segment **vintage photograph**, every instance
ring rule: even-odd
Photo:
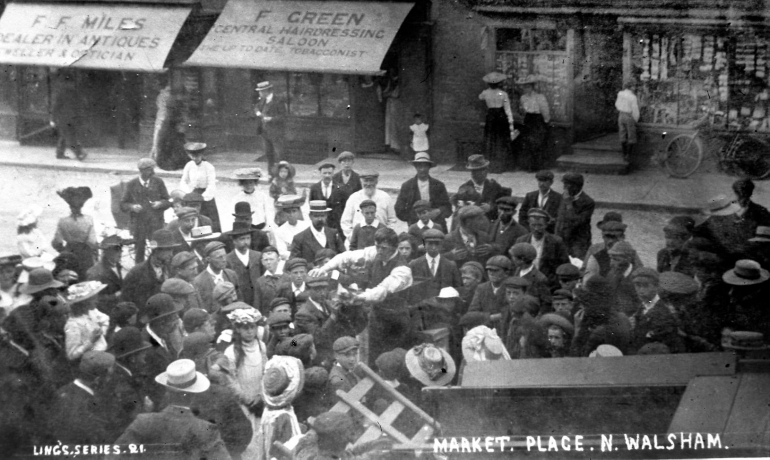
[[[770,56],[770,4],[753,0],[349,0],[0,0],[0,292],[0,459],[53,458],[166,460],[497,459],[693,459],[770,457]]]

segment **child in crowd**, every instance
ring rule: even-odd
[[[41,215],[43,210],[39,206],[33,205],[26,210],[20,213],[17,219],[17,246],[20,256],[24,259],[31,257],[40,257],[46,260],[52,260],[59,254],[51,246],[48,239],[42,233],[38,227],[38,220]]]
[[[358,382],[359,378],[353,371],[358,363],[359,359],[358,353],[360,345],[357,339],[348,336],[344,336],[335,340],[333,346],[335,362],[329,373],[329,389],[331,394],[336,395],[337,389],[347,392],[351,390]]]
[[[233,326],[232,344],[226,348],[224,355],[227,360],[226,371],[230,378],[230,385],[238,396],[243,412],[250,418],[253,428],[257,430],[257,417],[261,414],[262,404],[261,388],[264,369],[267,358],[265,346],[258,338],[258,322],[262,317],[256,309],[238,309],[231,312],[228,317]]]
[[[304,368],[299,359],[293,357],[276,355],[267,362],[264,377],[261,382],[261,394],[265,405],[261,417],[256,441],[257,445],[256,460],[263,460],[283,457],[274,445],[275,441],[285,443],[293,437],[302,434],[292,404],[296,397],[301,393],[304,386]]]
[[[377,204],[371,200],[364,200],[359,207],[361,212],[364,217],[364,223],[355,224],[349,243],[351,251],[365,248],[374,245],[374,235],[377,230],[386,226],[376,218]]]
[[[418,246],[419,255],[424,254],[424,247],[422,243],[422,234],[429,229],[437,229],[444,233],[446,233],[442,226],[433,222],[431,218],[432,212],[430,202],[426,200],[417,200],[413,206],[413,208],[419,220],[415,223],[409,226],[408,232],[416,241],[420,242]]]
[[[290,305],[286,299],[282,298],[274,299],[282,302],[273,310],[268,318],[267,323],[269,330],[269,335],[266,341],[268,357],[272,357],[275,353],[275,348],[280,341],[290,337],[294,334],[290,310]]]
[[[553,307],[556,313],[564,314],[566,313],[570,319],[573,319],[573,310],[574,306],[573,301],[573,296],[571,291],[563,289],[557,289],[553,294],[552,298],[553,302]]]
[[[406,261],[410,261],[419,257],[420,253],[419,247],[423,247],[423,251],[424,249],[423,245],[418,246],[414,237],[408,233],[402,231],[398,238],[399,243],[397,249],[399,253]],[[422,241],[421,239],[418,241]]]
[[[289,195],[298,195],[294,180],[296,173],[295,167],[286,161],[280,161],[276,167],[276,170],[273,174],[273,178],[270,183],[269,194],[272,199],[276,202],[280,196]],[[275,214],[275,226],[281,226],[287,219],[285,212],[281,207],[276,207]],[[300,212],[298,220],[304,220]],[[304,203],[304,192],[302,196]]]
[[[422,115],[418,113],[415,113],[414,118],[414,123],[409,127],[413,134],[411,145],[414,152],[427,152],[429,149],[429,143],[427,135],[427,131],[429,130],[429,124],[424,123]]]

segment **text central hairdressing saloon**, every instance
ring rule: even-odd
[[[328,156],[333,149],[368,150],[360,143],[366,141],[367,111],[359,108],[370,106],[376,97],[372,76],[383,74],[383,62],[400,27],[412,7],[410,3],[330,2],[229,0],[207,35],[183,66],[184,81],[197,81],[199,86],[201,134],[212,145],[226,145],[228,149],[252,151],[257,147],[258,137],[255,107],[259,97],[255,89],[260,82],[269,81],[273,90],[273,96],[286,105],[286,154],[289,159],[319,160]]]

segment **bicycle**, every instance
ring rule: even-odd
[[[763,139],[745,132],[737,130],[729,135],[733,138],[720,149],[718,156],[718,162],[720,169],[728,173],[751,179],[763,179],[770,175],[770,144]],[[700,134],[704,127],[710,123],[708,114],[693,124],[694,129],[693,133],[686,133],[675,136],[667,145],[662,162],[672,177],[686,178],[693,174],[701,165],[704,157],[704,149]]]

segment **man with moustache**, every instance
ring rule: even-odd
[[[345,248],[337,230],[327,226],[327,217],[332,210],[331,208],[327,207],[327,202],[322,200],[311,200],[309,204],[309,214],[311,225],[306,229],[295,235],[291,247],[291,258],[301,258],[307,261],[314,261],[316,253],[322,249],[330,249],[338,253],[344,252]]]
[[[134,266],[125,277],[123,285],[122,300],[134,303],[139,310],[139,317],[143,316],[148,298],[160,292],[161,286],[166,279],[170,277],[170,265],[175,249],[180,246],[173,241],[172,233],[163,229],[154,231],[150,244],[152,251],[149,259]]]
[[[156,162],[150,158],[143,158],[138,161],[137,166],[140,175],[131,180],[127,184],[121,200],[120,207],[123,212],[130,213],[131,219],[131,232],[136,241],[135,252],[135,263],[144,262],[145,256],[146,240],[155,231],[164,227],[164,211],[170,207],[169,195],[163,180],[155,176]]]
[[[395,211],[398,218],[404,221],[409,225],[415,224],[419,220],[413,205],[420,200],[429,201],[431,209],[437,209],[439,213],[432,221],[440,225],[442,229],[446,229],[446,219],[452,215],[452,206],[444,183],[430,176],[430,170],[435,164],[427,152],[417,152],[412,163],[416,171],[416,176],[408,180],[402,184],[395,206]]]

